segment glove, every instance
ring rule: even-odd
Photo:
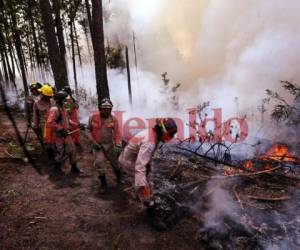
[[[57,134],[59,137],[63,137],[63,138],[68,136],[68,130],[64,129],[59,129],[58,131],[57,129]]]
[[[102,147],[100,147],[102,146],[96,143],[93,143],[92,146],[93,149],[97,151],[100,151]]]
[[[144,206],[147,208],[153,208],[155,205],[155,201],[150,198],[146,199],[143,201]]]
[[[86,129],[85,124],[79,123],[79,127],[81,130],[85,130]]]
[[[150,198],[151,194],[151,191],[149,187],[147,186],[141,186],[143,187],[139,187],[138,190],[139,197],[144,201],[145,201]]]
[[[121,153],[123,149],[121,144],[118,144],[114,145],[114,146],[113,150],[118,157]]]

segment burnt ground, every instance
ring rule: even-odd
[[[160,233],[148,225],[143,214],[132,198],[115,184],[113,176],[109,175],[110,192],[104,196],[98,193],[98,182],[97,175],[92,166],[92,155],[86,146],[83,155],[79,162],[79,167],[85,171],[85,175],[81,177],[73,177],[68,175],[69,169],[68,165],[64,170],[67,175],[59,177],[52,174],[52,166],[47,162],[47,158],[41,153],[33,132],[29,132],[29,141],[33,142],[32,154],[38,166],[42,170],[40,175],[30,164],[24,163],[23,159],[13,159],[14,152],[9,151],[13,156],[8,155],[5,151],[9,142],[14,141],[14,131],[5,114],[1,110],[0,117],[0,244],[0,249],[201,249],[196,239],[197,223],[190,219],[183,219],[172,228]],[[13,112],[22,136],[26,130],[26,122],[20,113]]]

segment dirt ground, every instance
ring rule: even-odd
[[[40,174],[30,165],[19,159],[11,159],[4,151],[8,139],[15,133],[5,114],[1,110],[0,115],[0,241],[0,249],[201,249],[194,236],[198,225],[191,219],[183,219],[170,230],[163,232],[156,231],[147,224],[143,213],[139,210],[134,201],[121,188],[116,186],[113,176],[109,175],[109,180],[110,191],[104,195],[98,194],[98,182],[97,175],[92,166],[92,154],[87,146],[84,150],[84,155],[80,160],[78,166],[86,172],[83,177],[73,177],[69,175],[69,165],[64,170],[66,175],[60,178],[52,174],[52,167],[47,161],[46,157],[37,151],[33,151],[35,160],[42,173]],[[21,114],[14,114],[22,136],[26,130],[26,123]],[[34,134],[30,132],[29,139],[34,140]]]

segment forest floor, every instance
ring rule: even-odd
[[[167,230],[158,231],[149,225],[149,220],[134,197],[132,189],[118,186],[112,173],[108,173],[109,191],[104,195],[99,194],[99,180],[93,165],[93,157],[87,140],[82,137],[83,152],[79,158],[78,165],[85,173],[81,176],[75,177],[69,174],[70,166],[66,164],[63,177],[53,174],[53,167],[43,153],[34,133],[29,129],[27,148],[34,159],[35,167],[27,163],[16,141],[14,128],[0,106],[0,249],[146,249],[216,249],[224,250],[235,249],[239,250],[266,249],[300,249],[300,161],[284,162],[282,157],[278,160],[253,158],[251,169],[241,162],[233,168],[186,152],[183,145],[179,148],[175,145],[160,147],[153,158],[152,165],[155,205],[155,215],[169,223]],[[23,115],[17,110],[11,110],[22,137],[26,134],[27,125]]]
[[[159,232],[150,227],[147,223],[144,215],[134,201],[121,188],[117,186],[111,173],[108,178],[109,186],[109,192],[103,196],[98,193],[99,183],[96,171],[92,168],[93,158],[89,148],[85,146],[84,153],[78,164],[85,174],[79,177],[70,176],[68,163],[64,170],[65,175],[61,177],[53,175],[51,166],[39,148],[37,141],[32,131],[29,132],[28,141],[32,142],[34,148],[31,152],[42,173],[39,173],[29,164],[19,159],[13,159],[7,153],[6,149],[9,142],[15,141],[14,136],[15,132],[5,113],[1,109],[0,114],[0,242],[0,249],[201,249],[194,236],[197,229],[197,223],[185,218],[172,228],[163,232]],[[14,116],[22,136],[26,133],[26,123],[22,113],[14,112]]]

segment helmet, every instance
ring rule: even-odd
[[[73,101],[69,95],[64,99],[64,107],[66,111],[70,112],[74,109],[78,109],[78,104]]]
[[[162,119],[157,119],[157,124],[160,128],[164,134],[170,134],[172,136],[177,133],[177,126],[175,120],[171,118],[164,118]]]
[[[31,83],[29,87],[30,89],[31,90],[35,90],[33,89],[37,90],[40,89],[43,85],[41,83],[37,82],[32,82],[34,83]]]
[[[109,98],[105,98],[103,99],[102,99],[100,104],[100,108],[112,108],[113,106],[113,105],[110,99]]]
[[[51,86],[47,85],[43,85],[39,90],[40,93],[41,91],[41,94],[47,96],[52,97],[54,95],[53,90],[53,88]]]
[[[65,93],[67,92],[60,90],[62,91],[58,91],[54,96],[54,99],[59,101],[63,101],[66,97],[67,99],[68,93]]]

